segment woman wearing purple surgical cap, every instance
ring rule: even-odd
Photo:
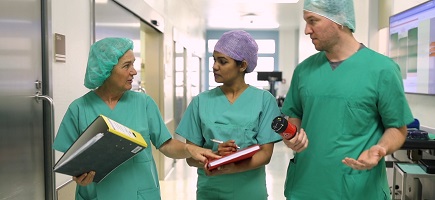
[[[197,200],[209,199],[232,200],[236,199],[265,200],[267,197],[265,165],[269,163],[273,151],[274,143],[280,141],[281,137],[271,129],[271,122],[275,117],[280,115],[280,111],[274,97],[267,91],[256,88],[245,83],[245,74],[253,71],[256,67],[258,46],[253,38],[246,31],[237,30],[224,33],[216,44],[213,54],[214,60],[213,70],[215,81],[223,85],[202,93],[195,97],[188,107],[177,129],[176,133],[186,138],[187,143],[210,149],[224,155],[236,151],[237,147],[244,148],[256,144],[261,145],[261,150],[250,159],[235,163],[225,165],[217,169],[210,171],[204,168],[204,163],[199,162],[192,159],[187,159],[187,163],[193,167],[197,167],[198,178],[197,183]],[[211,139],[226,141],[222,144],[214,143]]]

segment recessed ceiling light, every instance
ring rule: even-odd
[[[298,3],[299,0],[219,0],[219,2],[223,2],[240,3]]]
[[[108,0],[95,0],[95,3],[100,4],[104,4],[108,3]]]

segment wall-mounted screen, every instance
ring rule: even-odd
[[[266,72],[258,71],[257,74],[257,80],[272,81],[282,81],[282,72],[280,71],[276,71]]]
[[[389,56],[398,63],[401,69],[405,90],[408,93],[435,94],[435,1],[429,1],[394,15],[390,17],[389,26],[390,37],[389,48]]]

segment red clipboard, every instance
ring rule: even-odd
[[[212,160],[207,163],[207,166],[208,170],[212,170],[217,168],[220,166],[231,163],[243,160],[250,158],[257,152],[260,150],[260,145],[256,144],[254,145],[253,145],[243,149],[241,149],[233,153],[229,154],[217,159]]]

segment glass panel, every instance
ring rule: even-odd
[[[184,88],[182,87],[176,87],[176,97],[183,97],[184,95]]]
[[[200,60],[202,60],[198,57],[192,57],[189,68],[189,75],[187,79],[189,80],[191,87],[191,91],[192,97],[195,93],[196,94],[199,92],[200,80],[200,67],[201,65]],[[197,89],[198,91],[196,91]]]
[[[246,74],[245,77],[245,81],[246,83],[259,88],[261,89],[265,89],[263,88],[269,85],[268,81],[258,81],[257,78],[257,72],[254,71],[254,72]]]
[[[211,39],[209,40],[208,41],[208,51],[209,53],[213,53],[214,49],[215,46],[218,40],[216,39]]]
[[[259,54],[264,53],[275,53],[275,40],[269,39],[265,39],[263,40],[256,40],[257,44],[258,44],[259,50],[258,52]]]
[[[198,95],[200,91],[199,92],[199,87],[192,87],[192,92],[191,90],[192,97],[193,97]]]
[[[213,71],[214,59],[212,56],[210,57],[209,58],[209,71],[213,72],[211,71]]]
[[[189,71],[194,72],[199,72],[200,66],[200,58],[196,57],[192,57],[189,68]]]
[[[191,84],[192,87],[196,87],[199,86],[200,81],[199,80],[199,76],[192,76],[190,80]]]
[[[174,122],[177,127],[179,123],[184,112],[186,105],[186,98],[185,93],[186,93],[185,68],[186,70],[185,63],[185,50],[184,46],[176,42],[175,41],[174,55],[175,59],[174,63],[175,75],[174,73],[175,85],[175,91],[174,114]]]
[[[177,72],[175,73],[175,77],[176,83],[175,81],[176,86],[183,86],[184,82],[184,73],[182,72]]]
[[[184,71],[184,58],[182,52],[181,54],[177,54],[175,60],[175,71],[181,72]]]
[[[274,71],[274,57],[259,57],[257,62],[257,66],[254,71]]]

